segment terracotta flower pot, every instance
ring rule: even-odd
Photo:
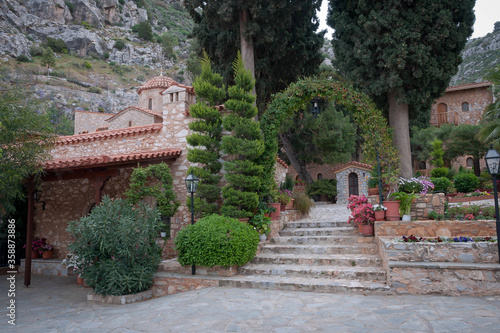
[[[82,278],[81,277],[79,273],[77,276],[77,284],[79,285],[83,285],[84,283],[84,279]]]
[[[361,231],[364,236],[373,236],[374,234],[374,226],[373,224],[369,224],[367,225],[363,224],[362,226],[361,224]]]
[[[379,193],[379,189],[377,188],[368,188],[368,195],[378,195]]]
[[[385,210],[380,210],[382,211],[374,211],[375,216],[375,220],[378,221],[384,221],[385,219]]]
[[[293,209],[294,204],[294,200],[293,198],[290,202],[290,203],[287,204],[285,208],[286,210],[290,210]]]
[[[280,216],[280,203],[267,203],[268,207],[273,207],[277,210],[275,212],[271,212],[270,215],[272,221],[274,221],[279,220]]]
[[[53,256],[53,250],[49,250],[51,251],[43,251],[43,259],[51,259]]]
[[[36,259],[39,258],[39,252],[36,250],[32,250],[32,254],[31,257],[32,259]]]
[[[387,209],[386,212],[386,219],[389,221],[400,221],[399,206],[400,205],[399,201],[384,201],[383,204]]]
[[[288,204],[280,204],[280,211],[282,212],[286,210],[286,205]]]

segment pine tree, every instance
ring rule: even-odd
[[[199,216],[203,216],[217,213],[219,209],[218,205],[218,201],[220,197],[220,187],[219,183],[221,177],[219,173],[222,167],[220,160],[220,145],[222,134],[222,116],[215,106],[223,103],[226,96],[225,88],[222,82],[222,76],[212,71],[211,62],[206,52],[201,62],[202,71],[201,75],[196,78],[193,86],[197,96],[197,103],[190,107],[190,114],[195,120],[189,124],[189,128],[194,132],[187,137],[187,142],[194,148],[189,148],[187,156],[188,161],[199,164],[189,168],[188,173],[193,173],[201,180],[194,200],[194,206]],[[190,204],[190,198],[188,198],[188,207]]]
[[[394,130],[394,144],[399,151],[402,176],[408,178],[412,176],[409,130],[409,106],[414,110],[425,110],[422,105],[430,106],[433,100],[441,95],[448,85],[450,79],[456,72],[461,59],[461,52],[468,38],[471,34],[474,21],[473,8],[476,0],[442,0],[438,1],[430,0],[383,0],[372,1],[330,0],[327,23],[335,30],[332,43],[336,59],[335,63],[341,74],[360,85],[379,102],[379,106],[388,105],[389,123]]]
[[[258,206],[258,194],[261,184],[262,167],[256,163],[264,150],[264,143],[259,123],[253,119],[257,114],[257,109],[253,104],[256,98],[251,93],[255,83],[250,73],[244,67],[240,52],[233,64],[234,76],[236,84],[228,89],[229,98],[225,104],[225,108],[231,111],[223,120],[224,129],[232,133],[222,139],[222,151],[232,158],[224,164],[225,176],[228,185],[223,188],[222,195],[224,201],[221,211],[223,215],[236,218],[244,218],[251,217],[254,209]]]
[[[46,66],[47,68],[47,77],[49,74],[49,69],[50,67],[54,67],[56,62],[56,57],[55,59],[54,53],[50,47],[47,47],[44,51],[42,56],[41,63],[42,66]]]

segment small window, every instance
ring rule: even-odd
[[[179,94],[177,91],[175,94],[175,101],[179,101]]]
[[[149,98],[149,102],[148,107],[149,110],[152,110],[152,101],[153,103],[152,98]]]
[[[463,102],[462,105],[462,111],[466,112],[469,111],[469,103],[467,102]]]
[[[169,94],[170,96],[170,102],[173,102],[173,93]]]
[[[473,159],[469,157],[470,158],[467,158],[466,162],[466,166],[469,168],[473,168]]]
[[[323,179],[323,175],[320,173],[318,173],[317,178],[318,180],[322,180]]]
[[[426,168],[426,162],[424,161],[420,161],[419,164],[419,170],[425,170]]]
[[[129,121],[129,126],[127,127],[132,127],[133,124],[132,121]]]

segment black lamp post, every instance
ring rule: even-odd
[[[311,106],[312,106],[311,110],[311,114],[312,114],[314,118],[318,118],[317,117],[320,113],[320,105],[321,99],[320,99],[316,97],[311,100]]]
[[[497,175],[499,171],[500,159],[500,154],[494,149],[491,144],[490,148],[486,154],[485,159],[488,171],[490,175],[492,175],[494,193],[495,209],[496,222],[497,242],[499,254],[499,260],[500,258],[500,232],[499,209],[498,203],[497,182]]]
[[[194,194],[196,191],[199,183],[199,179],[194,175],[193,174],[189,174],[185,180],[187,190],[191,195],[191,225],[194,225]],[[192,265],[192,275],[195,275],[195,265]]]

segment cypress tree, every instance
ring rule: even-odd
[[[332,42],[336,58],[335,63],[340,73],[364,88],[366,92],[376,99],[380,106],[388,105],[389,123],[394,132],[394,145],[399,150],[402,176],[408,178],[412,176],[409,130],[409,107],[415,117],[419,115],[414,110],[428,110],[433,100],[441,95],[449,84],[449,80],[456,72],[461,60],[461,52],[468,38],[471,34],[474,17],[473,8],[476,0],[418,0],[378,0],[374,1],[330,0],[327,22],[335,31]]]
[[[223,118],[224,129],[232,133],[222,138],[222,151],[232,158],[224,164],[225,176],[228,185],[222,189],[223,205],[221,211],[223,215],[235,218],[244,218],[253,216],[253,211],[258,205],[258,194],[261,184],[262,166],[258,165],[257,161],[264,151],[264,143],[259,123],[253,119],[257,114],[257,109],[254,105],[255,97],[251,92],[255,83],[249,71],[245,70],[240,52],[233,64],[235,84],[228,89],[229,98],[224,105],[231,112]]]
[[[212,71],[211,63],[207,53],[201,60],[201,66],[202,70],[201,75],[196,78],[193,86],[195,90],[197,98],[197,103],[190,107],[190,114],[195,120],[189,124],[189,128],[194,132],[187,137],[187,142],[194,148],[188,148],[187,160],[191,162],[198,163],[198,166],[190,166],[188,173],[193,173],[201,180],[194,201],[195,209],[200,217],[216,213],[218,212],[218,201],[220,197],[220,187],[219,183],[221,177],[219,173],[222,167],[220,160],[221,155],[220,150],[220,145],[222,134],[222,116],[215,106],[222,104],[226,96],[225,88],[222,82],[222,76]],[[188,207],[190,204],[190,198],[188,198]]]

